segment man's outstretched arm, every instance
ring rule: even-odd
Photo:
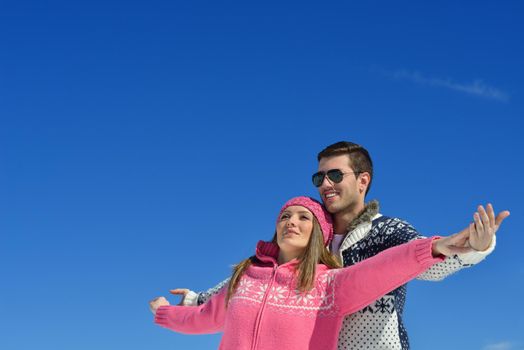
[[[228,285],[230,278],[227,278],[215,286],[211,288],[206,291],[196,293],[188,289],[184,289],[182,288],[170,290],[170,293],[176,295],[180,295],[183,297],[178,305],[191,306],[195,306],[203,304],[209,300],[212,296],[219,293],[224,287]]]
[[[477,264],[483,260],[494,250],[496,243],[496,237],[495,235],[504,219],[510,215],[509,211],[502,211],[495,218],[495,213],[492,205],[488,204],[485,210],[483,206],[479,206],[477,211],[473,216],[474,222],[470,225],[476,230],[472,230],[473,233],[469,239],[468,244],[474,251],[468,253],[455,255],[447,258],[442,262],[436,264],[417,277],[416,279],[434,281],[439,281],[452,274],[460,270]]]

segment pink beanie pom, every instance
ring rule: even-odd
[[[311,211],[319,223],[324,239],[324,244],[327,245],[331,240],[333,236],[333,228],[331,216],[320,202],[310,197],[304,196],[299,196],[291,199],[286,202],[281,209],[277,218],[277,223],[282,213],[287,207],[294,206],[302,206],[306,208]]]

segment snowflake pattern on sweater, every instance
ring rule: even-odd
[[[294,284],[292,274],[285,277],[279,276],[277,285],[271,286],[267,295],[266,305],[277,313],[292,314],[313,318],[318,317],[335,317],[338,313],[335,303],[335,289],[334,276],[340,270],[329,270],[318,275],[312,289],[306,292],[301,292],[295,288],[291,288]],[[268,287],[268,281],[252,271],[248,271],[240,281],[234,294],[231,299],[232,304],[239,303],[257,305],[262,303]]]
[[[430,266],[443,260],[442,256],[432,257],[433,238],[411,242],[388,250],[359,264],[341,269],[330,269],[321,263],[317,265],[312,289],[298,293],[296,268],[299,263],[297,258],[282,264],[277,264],[278,246],[274,243],[261,241],[257,246],[256,256],[258,260],[247,268],[241,278],[249,281],[243,285],[241,296],[235,292],[226,309],[226,290],[224,289],[200,307],[164,306],[158,309],[155,316],[155,323],[178,332],[193,334],[211,333],[221,329],[224,333],[220,345],[220,349],[304,349],[333,350],[337,349],[339,330],[345,315],[351,314],[364,307],[381,295],[415,277]]]
[[[339,334],[338,349],[343,350],[375,349],[380,350],[409,350],[408,336],[402,318],[406,296],[406,284],[402,286],[375,301],[360,311],[345,317]],[[344,266],[350,266],[375,255],[386,249],[417,239],[423,238],[411,224],[398,218],[382,216],[378,214],[371,222],[364,222],[348,232],[341,246],[341,256]],[[464,268],[472,266],[472,263],[464,262],[459,256],[454,256],[434,265],[416,278],[421,280],[438,281]],[[228,278],[209,290],[199,293],[196,301],[198,305],[204,303],[213,295],[219,292],[229,282]],[[355,242],[347,243],[347,239],[360,230],[363,237]],[[480,261],[486,256],[479,258],[476,262]]]
[[[344,321],[339,336],[338,350],[374,349],[395,350],[409,350],[409,339],[402,318],[406,297],[406,283],[355,314],[347,316]],[[369,258],[389,248],[417,239],[423,238],[412,225],[398,218],[381,216],[372,221],[371,228],[365,237],[354,244],[341,251],[344,266],[350,266]],[[457,257],[452,257],[432,267],[417,278],[429,280],[439,280],[469,265],[462,264]]]

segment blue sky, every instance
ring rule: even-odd
[[[229,275],[231,265],[252,253],[257,240],[271,237],[278,208],[289,197],[303,194],[317,196],[309,178],[316,168],[316,153],[327,145],[343,139],[366,145],[374,160],[376,176],[368,199],[379,199],[383,214],[405,218],[424,234],[452,234],[467,225],[477,204],[491,201],[497,209],[509,209],[512,213],[500,232],[496,252],[481,264],[439,283],[411,282],[405,316],[413,349],[469,349],[492,350],[524,349],[522,296],[524,291],[523,239],[517,223],[522,222],[522,129],[524,78],[522,3],[517,1],[335,2],[242,2],[108,1],[21,1],[0,3],[0,275],[1,349],[216,349],[220,336],[182,336],[154,326],[146,301],[178,286],[204,290]]]

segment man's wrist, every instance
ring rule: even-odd
[[[470,245],[470,246],[474,251],[479,252],[485,252],[490,249],[490,248],[492,245],[494,239],[493,237],[490,241],[490,243],[486,245],[486,246],[481,249],[480,249],[476,247],[474,247]]]
[[[496,246],[496,236],[497,235],[493,236],[492,241],[490,245],[486,250],[482,251],[478,251],[474,250],[468,253],[458,255],[458,257],[463,265],[473,265],[478,263],[484,259],[490,254],[493,252]]]
[[[198,305],[198,294],[193,291],[190,290],[184,297],[182,303],[183,306],[194,306]]]

